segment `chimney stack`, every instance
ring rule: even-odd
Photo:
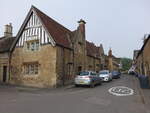
[[[108,56],[111,57],[112,57],[112,52],[111,47],[108,53]]]
[[[5,29],[4,36],[7,37],[12,37],[13,36],[12,32],[13,28],[11,23],[6,25],[5,24]]]
[[[79,27],[78,27],[81,32],[85,34],[85,26],[86,22],[82,19],[81,19],[77,22],[79,23]]]

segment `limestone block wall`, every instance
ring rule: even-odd
[[[87,60],[86,65],[86,70],[95,71],[95,61],[93,57],[89,56],[87,56],[87,58],[86,62]]]
[[[50,45],[42,45],[38,51],[28,51],[24,48],[15,48],[14,52],[12,53],[11,64],[11,83],[14,84],[24,85],[28,86],[39,87],[55,87],[56,85],[56,47],[54,47]],[[29,62],[38,62],[39,66],[39,71],[37,75],[25,75],[24,70],[23,72],[23,67],[24,63],[28,63]]]
[[[113,61],[112,57],[108,57],[108,68],[111,72],[113,69]]]
[[[95,59],[95,71],[98,72],[102,69],[100,67],[101,63],[101,60],[99,59]]]
[[[80,69],[81,71],[86,69],[86,54],[87,56],[86,47],[86,40],[84,34],[79,30],[81,29],[78,29],[75,34],[73,43],[74,55],[74,64],[75,74],[79,74],[78,73]]]
[[[100,71],[100,59],[89,56],[87,56],[86,65],[86,70],[97,71],[97,72]]]
[[[65,48],[57,46],[57,56],[56,67],[57,77],[56,75],[57,79],[57,86],[59,86],[63,85],[68,84],[74,79],[74,74],[73,59],[73,50],[72,50]]]
[[[150,79],[150,39],[145,46],[145,47],[143,51],[143,58],[144,68],[145,74],[149,76]]]
[[[7,78],[6,82],[8,82],[9,77],[8,74],[9,75],[8,71],[8,67],[9,61],[8,53],[7,52],[5,53],[0,53],[0,82],[3,82],[3,66],[7,66],[7,74],[6,80]]]
[[[135,61],[137,62],[136,65],[137,65],[136,70],[138,73],[142,74],[142,67],[141,69],[142,61],[142,55],[141,54],[137,57],[139,58]]]

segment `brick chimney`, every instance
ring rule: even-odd
[[[5,26],[4,36],[7,37],[12,37],[13,35],[12,31],[13,29],[13,28],[11,23],[10,23],[6,25]]]
[[[81,19],[78,21],[79,25],[78,29],[83,33],[84,33],[85,36],[85,26],[86,22],[82,19]]]

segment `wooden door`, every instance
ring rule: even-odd
[[[7,78],[7,66],[3,66],[3,82],[6,82]]]

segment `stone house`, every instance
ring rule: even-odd
[[[85,32],[85,26],[86,22],[83,20],[78,21],[79,25],[75,31],[71,31],[48,16],[38,9],[36,7],[32,6],[25,19],[16,37],[17,38],[9,38],[13,40],[10,48],[8,49],[10,54],[8,58],[9,62],[9,83],[37,87],[57,87],[63,85],[68,84],[73,81],[74,77],[81,71],[86,70],[100,71],[102,65],[106,62],[102,62],[104,58],[104,51],[102,45],[98,47],[93,44],[93,43],[86,41]],[[4,61],[1,57],[0,61]],[[1,71],[0,76],[3,76]],[[4,52],[1,53],[4,55]]]
[[[133,64],[136,60],[137,56],[139,52],[139,50],[134,50],[133,55]]]
[[[150,34],[144,41],[144,43],[142,47],[138,53],[137,57],[136,58],[136,70],[139,74],[143,74],[144,75],[149,76],[150,79]]]
[[[104,53],[102,44],[98,47],[97,48],[94,44],[87,41],[86,40],[87,55],[87,64],[86,62],[87,66],[86,64],[86,69],[91,70],[98,72],[99,72],[99,71],[104,69],[104,66],[105,62],[103,61],[104,57]]]
[[[9,69],[10,65],[10,57],[11,53],[10,52],[10,48],[15,38],[15,37],[12,36],[12,26],[10,23],[9,25],[5,25],[5,29],[4,36],[0,38],[0,81],[3,82],[8,82],[10,80],[10,76],[8,76],[10,72],[10,67]]]
[[[114,70],[118,70],[118,72],[121,68],[121,59],[116,57],[112,54],[112,50],[110,49],[108,52],[108,57],[106,54],[105,58],[105,62],[106,66],[105,64],[105,69],[112,71]]]

